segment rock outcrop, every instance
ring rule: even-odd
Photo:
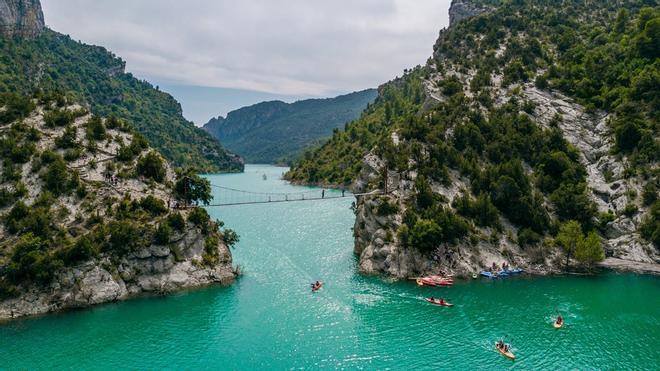
[[[76,308],[82,308],[103,303],[123,300],[142,294],[162,294],[214,284],[228,285],[235,278],[230,250],[223,244],[218,246],[219,262],[213,267],[202,264],[205,240],[199,230],[190,224],[185,232],[175,237],[176,242],[168,246],[152,245],[117,261],[110,257],[105,257],[62,270],[48,287],[32,286],[16,298],[0,302],[0,320],[4,320]]]
[[[0,0],[0,34],[7,36],[32,37],[38,36],[45,29],[44,16],[42,10],[41,5],[39,0]]]
[[[482,4],[478,4],[471,0],[453,0],[449,10],[450,26],[453,25],[462,20],[470,18],[491,10],[491,8],[483,5]]]
[[[9,319],[121,300],[143,294],[160,294],[213,284],[230,284],[235,277],[231,254],[217,223],[212,222],[204,210],[174,207],[176,177],[171,166],[124,123],[93,116],[83,106],[65,104],[67,98],[61,97],[54,101],[25,98],[24,105],[31,103],[36,109],[19,117],[14,122],[0,124],[0,142],[22,157],[0,154],[3,168],[0,172],[0,194],[4,197],[0,207],[0,320]],[[7,165],[15,169],[14,181],[8,181],[4,176]],[[147,174],[138,169],[148,162],[155,173]],[[59,163],[58,180],[48,176],[54,168]],[[53,184],[74,189],[60,188],[57,193],[52,193]],[[7,221],[9,215],[18,227],[11,227]],[[30,255],[30,259],[23,259],[21,254]]]

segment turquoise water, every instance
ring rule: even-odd
[[[293,368],[400,369],[658,369],[660,362],[660,278],[627,274],[607,274],[594,277],[518,278],[497,282],[478,280],[462,282],[449,289],[420,288],[410,283],[388,283],[378,278],[364,277],[356,273],[356,261],[352,253],[350,198],[332,200],[210,208],[213,217],[222,219],[242,236],[234,252],[235,263],[242,265],[245,275],[230,288],[215,287],[166,297],[144,298],[0,325],[0,369],[289,369]],[[244,174],[208,176],[212,182],[233,188],[294,192],[305,189],[291,186],[278,179],[283,168],[248,166]],[[507,336],[518,358],[514,363],[497,354],[492,344],[499,336]],[[425,304],[424,296],[444,296],[457,305],[451,309]],[[557,308],[566,316],[566,328],[553,330],[552,315]],[[320,278],[327,285],[315,295],[310,292],[309,283]],[[269,180],[261,180],[265,171]]]

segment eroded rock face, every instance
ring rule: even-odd
[[[39,35],[45,27],[44,18],[40,2],[39,0],[0,0],[0,34],[7,36],[34,37]]]
[[[223,244],[218,244],[219,260],[213,267],[203,264],[205,237],[196,227],[188,226],[187,230],[177,237],[177,242],[167,246],[152,245],[116,262],[105,257],[63,270],[48,287],[32,287],[16,298],[0,302],[0,320],[3,320],[75,308],[82,308],[97,304],[122,300],[141,294],[164,294],[188,288],[202,287],[211,284],[230,284],[235,276],[232,266],[232,259],[229,249]]]
[[[450,26],[453,25],[462,20],[470,18],[491,10],[491,8],[482,5],[476,4],[470,0],[453,0],[449,10]]]

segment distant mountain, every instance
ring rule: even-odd
[[[45,27],[41,6],[38,0],[0,0],[0,81],[0,93],[11,92],[31,94],[37,91],[59,91],[89,106],[94,113],[106,116],[114,116],[127,122],[148,140],[151,145],[157,149],[176,166],[194,166],[201,171],[240,171],[244,168],[241,159],[225,150],[216,140],[183,117],[180,104],[170,95],[161,91],[147,82],[138,79],[125,71],[125,62],[104,48],[81,43]]]
[[[345,123],[357,119],[362,111],[376,98],[377,92],[374,88],[328,99],[308,99],[289,104],[281,101],[264,102],[230,112],[226,118],[220,117],[211,119],[203,128],[230,150],[241,155],[246,161],[254,163],[264,163],[287,162],[301,155],[305,148],[318,144],[331,135],[334,129],[343,127]]]

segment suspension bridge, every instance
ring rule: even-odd
[[[382,194],[382,190],[376,190],[369,192],[356,194],[343,190],[321,189],[312,189],[307,191],[282,193],[274,192],[261,192],[244,190],[222,186],[215,184],[211,184],[211,187],[222,191],[214,194],[214,199],[212,203],[208,205],[204,205],[204,207],[213,207],[275,203],[313,201],[340,199],[340,198],[366,196]]]

